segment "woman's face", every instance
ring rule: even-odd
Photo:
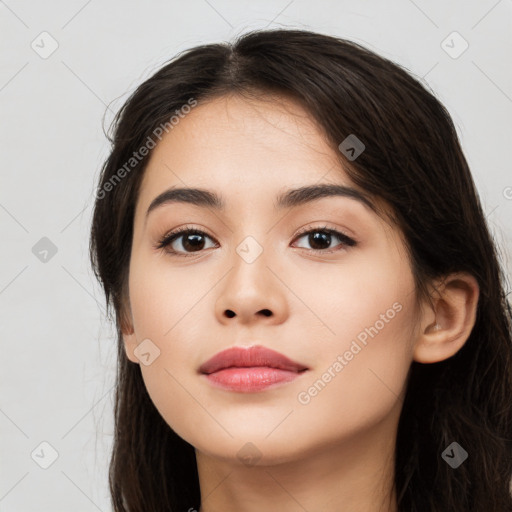
[[[250,101],[231,95],[195,107],[165,135],[154,150],[144,175],[136,207],[129,277],[129,296],[134,333],[123,335],[128,359],[140,365],[146,387],[158,411],[175,432],[202,453],[241,463],[275,464],[337,445],[350,443],[381,425],[397,424],[411,360],[417,319],[413,277],[401,235],[359,199],[345,195],[327,195],[278,206],[278,199],[293,189],[330,184],[355,188],[311,117],[290,100]],[[309,368],[288,380],[263,389],[224,389],[199,372],[200,366],[217,353],[231,347],[246,347],[261,344]],[[152,200],[171,188],[201,188],[222,198],[223,208],[176,200],[164,202],[147,213]],[[166,247],[156,248],[163,236],[182,227],[204,231],[206,235],[182,234]],[[325,231],[326,227],[348,236],[356,244]]]

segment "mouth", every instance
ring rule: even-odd
[[[247,348],[233,347],[217,354],[212,358],[199,367],[199,373],[213,386],[232,391],[245,392],[255,392],[274,387],[294,380],[308,371],[308,367],[290,359],[282,354],[258,345]]]
[[[232,367],[223,369],[210,374],[204,374],[208,381],[215,386],[231,391],[246,392],[255,392],[275,387],[285,383],[290,382],[306,371],[296,372],[267,367]]]

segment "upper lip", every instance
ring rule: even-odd
[[[298,372],[308,369],[305,365],[294,361],[283,355],[275,351],[259,345],[248,347],[232,347],[218,353],[200,366],[199,371],[205,374],[210,374],[222,369],[233,367],[253,367],[262,366]]]

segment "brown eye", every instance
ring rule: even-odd
[[[187,256],[191,253],[199,252],[205,248],[205,239],[212,239],[203,231],[198,229],[182,228],[170,233],[160,240],[157,246],[158,249],[164,249],[170,253],[182,256]]]
[[[305,238],[310,246],[312,251],[317,252],[330,253],[348,246],[350,247],[356,245],[355,241],[346,235],[336,230],[326,227],[321,228],[311,229],[309,231],[305,231],[296,239]],[[336,238],[340,242],[338,245],[338,249],[332,249],[331,245]]]
[[[165,235],[158,243],[156,249],[162,249],[169,254],[179,256],[191,256],[208,248],[205,244],[207,239],[214,240],[207,233],[200,229],[185,226]],[[310,247],[311,251],[318,253],[328,254],[357,244],[357,242],[343,233],[331,228],[325,226],[314,229],[304,230],[295,240],[305,238]],[[337,240],[338,244],[332,249],[333,241]],[[214,244],[210,247],[216,247],[215,242]]]

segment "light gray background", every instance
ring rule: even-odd
[[[512,90],[510,66],[512,59],[512,0],[436,1],[417,0],[369,1],[286,0],[268,1],[191,0],[187,1],[9,1],[0,1],[0,53],[1,162],[0,221],[2,241],[0,274],[1,364],[0,444],[1,448],[0,511],[111,511],[107,483],[108,453],[111,447],[115,347],[114,330],[104,317],[103,294],[93,278],[88,259],[89,232],[95,183],[109,148],[101,127],[108,128],[114,113],[137,85],[178,52],[201,43],[223,41],[255,27],[300,27],[349,38],[401,64],[426,81],[452,114],[484,205],[490,226],[502,250],[507,270],[511,275],[512,206],[511,141]],[[43,262],[31,250],[43,236],[56,245],[57,253]],[[452,57],[440,45],[455,30],[470,46],[458,58],[452,56],[463,48],[461,39],[447,39]],[[39,35],[46,30],[59,45],[55,52],[43,59],[31,46],[48,52],[52,40]],[[50,448],[40,443],[48,442],[59,454],[47,470],[39,467],[52,461]]]

